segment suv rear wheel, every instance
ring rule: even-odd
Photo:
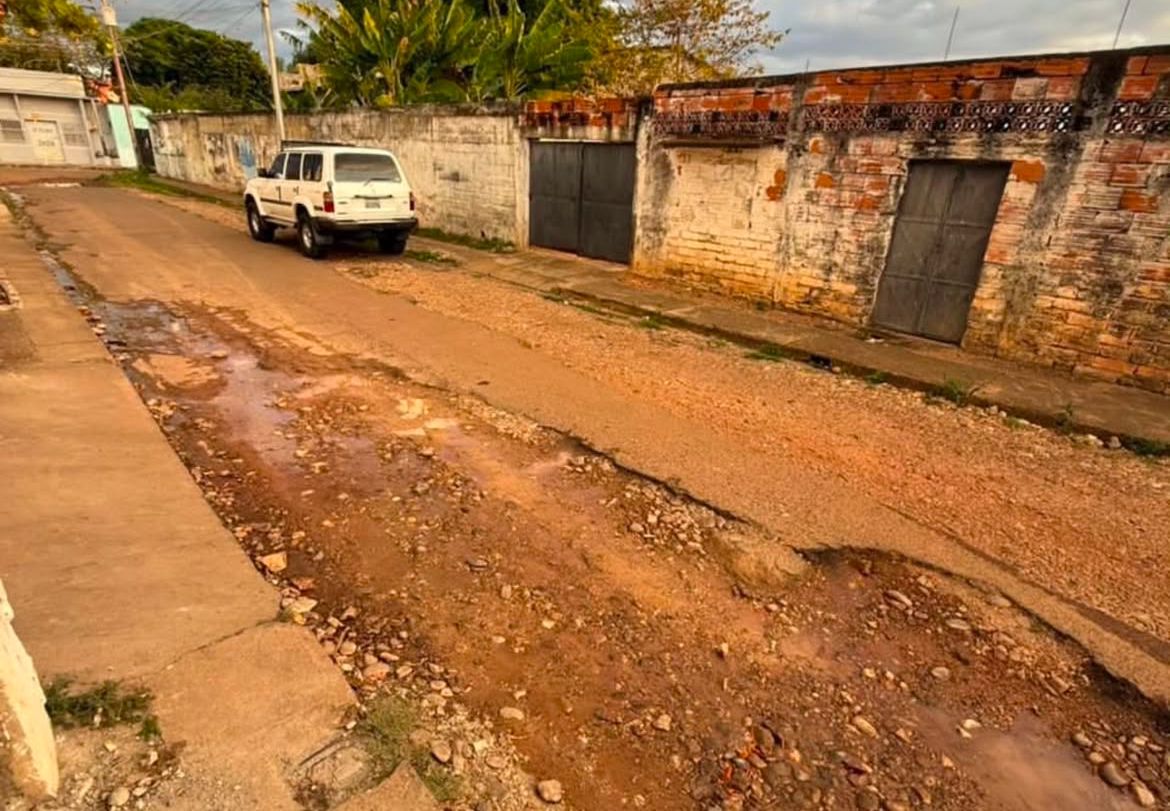
[[[297,227],[298,243],[301,251],[306,257],[314,259],[322,258],[327,252],[326,246],[322,242],[316,224],[303,210],[298,214]]]
[[[275,227],[265,221],[261,215],[254,201],[249,199],[246,204],[246,213],[249,233],[254,240],[267,243],[272,242],[275,232]]]
[[[378,244],[381,252],[392,255],[400,255],[404,253],[407,242],[407,235],[402,233],[388,232],[378,234]]]

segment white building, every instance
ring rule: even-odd
[[[63,164],[82,166],[114,166],[118,163],[116,146],[103,105],[95,99],[87,97],[81,77],[58,73],[7,68],[0,68],[0,164],[42,165]]]

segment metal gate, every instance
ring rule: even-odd
[[[912,161],[908,180],[901,200],[884,273],[881,280],[872,317],[873,325],[950,342],[960,342],[966,328],[970,304],[978,285],[983,259],[1009,170],[1009,164],[954,161]]]
[[[635,154],[633,145],[572,142],[536,142],[531,143],[529,238],[531,244],[624,263],[629,261],[632,249]]]

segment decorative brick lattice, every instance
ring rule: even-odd
[[[1110,134],[1146,135],[1170,135],[1170,101],[1118,101],[1113,104],[1106,131]]]
[[[784,139],[788,129],[788,112],[722,111],[696,111],[692,112],[674,112],[660,113],[653,118],[654,133],[659,137],[676,138],[704,138],[766,140]]]
[[[950,102],[914,102],[879,104],[827,104],[806,106],[801,113],[801,126],[804,131],[819,132],[1068,132],[1085,128],[1086,123],[1076,117],[1073,103],[1056,101],[954,101]]]

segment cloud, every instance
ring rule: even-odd
[[[803,71],[806,61],[815,69],[940,60],[943,54],[956,3],[931,0],[820,0],[814,3],[756,0],[758,8],[770,10],[773,27],[792,29],[776,50],[759,58],[769,74]],[[962,0],[950,57],[955,58],[1103,49],[1110,47],[1125,0]],[[1133,0],[1119,45],[1125,47],[1170,42],[1170,5],[1164,0]]]
[[[770,10],[773,26],[792,30],[775,51],[760,55],[759,60],[769,74],[803,71],[806,61],[815,69],[939,60],[942,56],[956,3],[937,0],[817,0],[808,3],[789,0],[755,0],[758,8]],[[951,56],[955,58],[1101,49],[1111,46],[1124,0],[962,0]],[[168,16],[252,43],[264,53],[258,2],[241,0],[121,0],[117,4],[120,20],[124,25],[141,16]],[[1133,0],[1119,45],[1126,47],[1170,42],[1170,3],[1165,0]],[[298,19],[291,0],[272,0],[273,27],[294,30]],[[292,49],[279,37],[278,50],[286,56]]]

